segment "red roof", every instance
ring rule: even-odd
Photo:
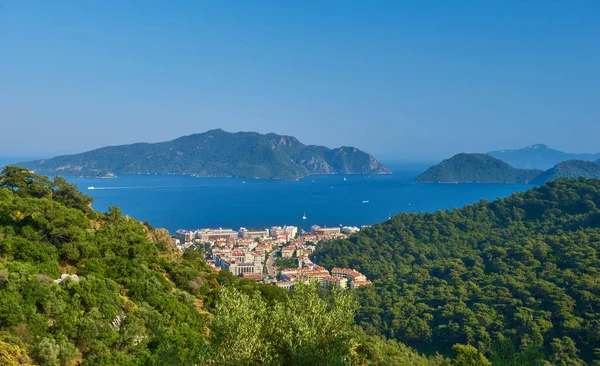
[[[257,274],[247,273],[243,275],[244,278],[257,281],[261,281],[263,278],[264,277],[260,274]]]

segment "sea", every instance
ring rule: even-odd
[[[492,200],[528,189],[530,185],[490,184],[416,184],[412,180],[428,167],[415,164],[388,164],[394,173],[389,175],[318,175],[306,177],[296,181],[231,178],[210,178],[181,175],[125,175],[110,179],[67,178],[94,199],[93,206],[96,210],[105,211],[111,206],[119,206],[123,213],[142,221],[148,221],[155,227],[166,228],[172,233],[178,229],[218,228],[262,228],[277,225],[295,225],[308,230],[313,225],[326,227],[371,225],[385,220],[398,212],[429,212],[456,208],[485,199]]]

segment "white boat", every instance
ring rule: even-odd
[[[363,203],[368,203],[371,201],[367,200],[363,200],[362,203],[365,204]]]
[[[94,186],[90,186],[86,188],[89,190],[93,190],[96,188]]]
[[[346,181],[346,177],[345,176],[343,180]]]
[[[305,220],[307,219],[307,217],[305,213],[304,212],[302,219]]]

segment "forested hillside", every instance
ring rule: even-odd
[[[543,358],[551,365],[600,365],[600,180],[558,179],[534,189],[492,202],[485,201],[456,210],[423,214],[403,213],[343,240],[324,243],[313,257],[320,265],[350,267],[365,273],[375,284],[358,290],[360,305],[357,321],[369,334],[382,334],[408,344],[424,352],[432,351],[449,352],[455,343],[471,344],[482,351],[495,364],[520,365],[538,365]]]
[[[0,175],[0,365],[342,365],[358,364],[423,365],[468,364],[478,364],[484,357],[475,348],[456,345],[456,361],[450,361],[440,356],[425,358],[402,344],[367,334],[352,325],[357,305],[350,292],[329,292],[313,286],[302,286],[290,293],[275,286],[261,285],[233,276],[228,271],[214,272],[205,264],[199,251],[191,250],[182,253],[173,247],[168,233],[124,216],[115,206],[107,213],[98,213],[91,209],[91,198],[83,195],[61,178],[52,181],[19,168],[6,167]]]
[[[460,153],[433,166],[415,179],[416,182],[425,183],[499,183],[526,184],[530,182],[542,172],[538,170],[527,170],[515,168],[500,160],[485,154],[464,153]]]
[[[590,161],[571,160],[562,162],[541,174],[530,183],[540,185],[552,180],[562,178],[577,178],[581,177],[586,178],[600,178],[600,164]]]

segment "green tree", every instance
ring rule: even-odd
[[[492,364],[486,357],[473,346],[469,345],[456,344],[452,347],[455,354],[455,357],[453,361],[453,365],[458,366],[491,366]]]

